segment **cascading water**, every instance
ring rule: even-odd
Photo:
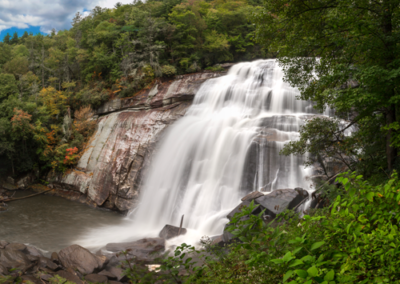
[[[138,239],[147,236],[156,236],[165,224],[179,225],[180,217],[185,214],[184,227],[189,229],[188,234],[179,237],[178,241],[197,242],[201,236],[222,234],[224,225],[229,221],[225,217],[240,201],[246,193],[256,190],[269,192],[275,189],[300,187],[311,191],[311,181],[307,180],[311,170],[303,167],[304,157],[280,156],[279,152],[287,141],[297,139],[299,128],[307,116],[315,113],[312,102],[295,100],[299,92],[283,81],[283,73],[276,60],[260,60],[254,62],[237,64],[231,68],[226,76],[206,81],[196,95],[193,103],[186,115],[169,128],[160,144],[143,188],[138,208],[127,217],[132,219],[131,226],[108,228],[92,232],[86,239],[86,246],[99,246],[109,242],[115,242]]]

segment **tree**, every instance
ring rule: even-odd
[[[16,32],[14,32],[13,36],[10,41],[10,44],[18,44],[19,40],[18,33]]]
[[[18,92],[17,82],[14,76],[10,74],[0,74],[0,102],[5,99],[9,96],[15,94],[19,93]]]
[[[399,38],[400,10],[399,1],[395,0],[372,1],[328,0],[315,1],[311,0],[296,0],[288,2],[283,0],[266,0],[263,9],[256,14],[255,19],[257,26],[257,39],[271,50],[278,53],[279,60],[285,71],[285,79],[300,90],[302,99],[316,101],[316,109],[323,110],[327,105],[335,109],[338,116],[349,120],[347,124],[357,123],[358,133],[371,138],[358,151],[361,157],[375,144],[381,144],[380,151],[375,152],[371,160],[382,154],[386,156],[386,167],[390,172],[394,167],[398,150],[400,146],[398,121],[400,117],[399,108],[400,96],[398,88],[400,81],[400,67]],[[377,132],[370,132],[366,121],[380,125]],[[384,146],[380,141],[385,140]]]
[[[25,41],[29,36],[28,32],[26,30],[23,35],[20,39],[22,43],[25,43]]]
[[[9,33],[8,32],[4,38],[3,37],[3,42],[6,44],[10,44],[10,41],[11,37]]]

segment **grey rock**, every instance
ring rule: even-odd
[[[126,279],[124,272],[121,268],[117,267],[108,267],[107,270],[110,274],[114,275],[117,280],[120,281],[124,279],[125,277]],[[109,278],[112,279],[114,278]]]
[[[43,274],[39,276],[41,277],[40,278],[45,281],[48,281],[55,276],[48,274]]]
[[[223,242],[228,243],[232,241],[235,237],[234,235],[227,230],[228,226],[229,225],[225,225],[222,237],[223,237]]]
[[[39,260],[40,266],[43,268],[47,268],[53,271],[55,271],[59,270],[59,266],[52,261],[51,260],[51,259],[44,257],[40,257]]]
[[[117,279],[118,277],[114,274],[109,271],[105,270],[102,271],[97,274],[102,275],[103,275],[107,277],[109,279]]]
[[[214,245],[223,245],[224,243],[224,239],[223,235],[221,235],[213,237],[211,243],[209,244]]]
[[[56,273],[63,278],[65,278],[67,280],[77,284],[83,284],[83,282],[78,276],[66,271],[60,271]]]
[[[279,213],[281,213],[287,209],[292,209],[296,207],[303,199],[308,197],[308,192],[302,189],[298,188],[296,189],[281,189],[275,190],[269,194],[259,197],[255,199],[255,203],[260,204],[262,208],[266,210],[264,214],[270,216],[270,220],[276,217]]]
[[[244,201],[240,204],[230,212],[227,216],[228,219],[231,220],[233,216],[237,213],[241,212],[243,208],[249,205],[250,205],[251,201]],[[261,207],[257,204],[255,209],[253,209],[252,214],[258,214],[262,211]]]
[[[106,245],[106,249],[112,252],[116,252],[127,251],[128,253],[128,257],[133,257],[137,260],[147,262],[151,261],[158,257],[165,249],[165,240],[161,238],[147,238],[136,241],[127,243],[111,243]],[[123,260],[126,258],[122,257],[118,257],[118,260]]]
[[[85,280],[86,280],[93,283],[106,283],[108,282],[108,278],[106,276],[97,274],[90,274],[85,276]]]
[[[14,250],[7,248],[5,249],[0,250],[0,262],[2,266],[3,266],[7,269],[16,268],[24,269],[31,265],[31,260],[22,252],[18,250]]]
[[[9,243],[8,242],[4,240],[0,240],[0,249],[4,249]]]
[[[171,225],[165,225],[163,229],[160,231],[159,236],[159,237],[167,240],[178,236],[180,235],[184,235],[187,233],[187,229],[183,228],[179,229],[181,228]]]
[[[248,194],[240,200],[243,201],[250,201],[255,199],[259,197],[264,195],[264,194],[258,191],[253,191],[255,192],[252,192]]]
[[[0,266],[0,275],[6,275],[8,271],[5,266],[4,267],[1,263]]]
[[[50,259],[55,263],[58,264],[60,264],[59,256],[58,256],[57,252],[53,252],[51,255]]]
[[[106,261],[106,256],[96,256],[86,249],[78,245],[73,245],[63,249],[59,253],[59,258],[62,265],[67,268],[77,269],[79,271],[84,274],[90,274],[97,270],[100,270],[104,265]]]
[[[26,245],[19,243],[12,243],[10,244],[9,244],[5,247],[8,249],[21,251],[25,251],[27,249]]]
[[[26,246],[26,250],[28,254],[33,255],[31,256],[40,257],[44,255],[36,248],[32,246]]]

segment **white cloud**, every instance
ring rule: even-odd
[[[20,29],[28,28],[28,25],[33,26],[40,26],[43,32],[48,32],[54,28],[57,30],[69,29],[71,26],[71,22],[76,13],[80,12],[87,16],[88,13],[83,11],[92,10],[96,5],[105,8],[113,8],[118,1],[124,4],[132,3],[132,0],[0,0],[0,31],[6,29],[13,27],[22,28]]]

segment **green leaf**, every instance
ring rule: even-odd
[[[307,270],[309,276],[310,275],[312,277],[313,277],[317,276],[318,272],[318,269],[314,266],[312,267]]]
[[[373,193],[375,192],[369,192],[366,196],[367,200],[370,200],[368,201],[373,202],[373,198],[375,194]]]
[[[297,275],[302,278],[305,279],[309,276],[308,275],[307,271],[299,269],[297,269],[296,272]]]
[[[324,279],[326,281],[332,281],[334,278],[334,270],[329,271],[325,276]]]
[[[323,241],[320,242],[318,242],[314,243],[311,247],[311,250],[313,250],[317,249],[326,243]]]
[[[290,271],[287,271],[283,278],[283,282],[285,282],[291,277],[294,272],[293,270],[288,270]]]
[[[284,257],[281,259],[285,262],[288,262],[293,259],[291,252],[287,252],[289,253],[286,253]]]
[[[304,262],[298,259],[294,260],[292,264],[289,265],[289,267],[293,267],[299,265],[304,264]]]
[[[283,262],[283,260],[281,259],[274,259],[270,261],[274,262],[276,264],[282,264]]]

